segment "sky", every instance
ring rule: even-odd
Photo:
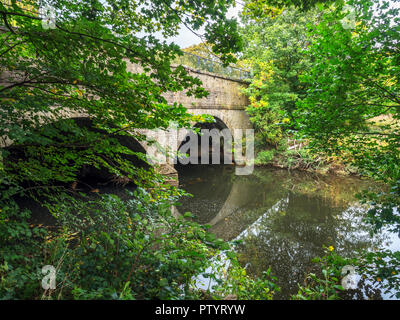
[[[181,26],[180,34],[178,36],[166,39],[167,42],[169,43],[173,42],[178,45],[182,48],[184,48],[188,47],[192,45],[201,43],[201,39],[184,26]],[[235,8],[231,7],[228,12],[227,17],[230,18],[234,17],[238,18],[239,13],[242,8],[241,4],[237,3]]]

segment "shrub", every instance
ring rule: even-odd
[[[273,160],[275,152],[275,150],[264,150],[259,152],[258,152],[257,156],[255,160],[255,164],[258,165],[264,165],[269,163]]]

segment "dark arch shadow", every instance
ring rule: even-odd
[[[93,122],[90,118],[84,117],[79,117],[75,118],[62,119],[42,126],[31,132],[31,134],[44,139],[47,139],[50,144],[52,143],[65,146],[63,148],[74,148],[73,142],[80,143],[80,133],[78,128],[87,130],[97,134],[99,139],[116,139],[118,143],[132,151],[146,155],[144,147],[132,136],[117,134],[109,134],[105,131],[98,128],[94,127]],[[100,182],[104,183],[113,178],[113,174],[107,172],[105,167],[96,168],[85,164],[78,175],[78,179],[92,179],[94,183]],[[11,145],[5,148],[9,154],[4,161],[16,161],[27,156],[26,151],[27,147],[23,145]],[[150,165],[135,155],[124,154],[120,154],[122,158],[129,161],[137,167],[150,169]],[[92,145],[78,147],[81,149],[89,149]]]
[[[71,118],[78,126],[82,128],[86,128],[91,131],[103,134],[105,138],[109,137],[114,138],[123,146],[135,152],[141,153],[146,156],[146,151],[144,148],[134,137],[127,135],[114,134],[110,136],[105,131],[98,129],[94,127],[91,119],[87,118]],[[110,182],[117,184],[119,183],[123,185],[127,183],[124,180],[118,181],[113,174],[106,172],[105,168],[101,168],[99,169],[92,166],[87,167],[83,168],[80,177],[87,180],[89,179],[95,183],[100,183],[104,184]],[[126,160],[127,160],[137,167],[149,169],[150,165],[135,155],[121,154],[121,157]]]
[[[209,164],[201,164],[200,157],[201,152],[198,152],[199,157],[198,164],[182,164],[178,159],[175,165],[179,178],[179,187],[187,191],[188,193],[197,195],[194,198],[190,197],[185,197],[180,200],[182,205],[177,208],[181,213],[190,212],[197,216],[196,220],[200,223],[206,223],[213,219],[220,211],[230,194],[233,184],[232,180],[234,167],[233,164],[223,165],[225,164],[211,164],[211,159],[209,159]],[[229,129],[227,125],[220,119],[214,116],[215,122],[197,123],[193,126],[194,128],[211,130],[216,129],[220,130]],[[188,134],[179,146],[178,150],[190,141],[190,135]],[[220,152],[221,163],[223,163],[223,139],[221,139]],[[198,144],[199,151],[201,139],[199,137]],[[211,138],[208,147],[211,148]],[[190,152],[186,154],[190,157]],[[211,149],[208,153],[211,154]]]
[[[64,144],[66,142],[79,141],[79,128],[98,134],[101,139],[115,138],[121,145],[137,153],[141,153],[145,156],[146,152],[143,146],[132,136],[116,134],[111,135],[103,130],[94,127],[92,119],[85,117],[78,117],[59,120],[42,126],[33,131],[32,134],[36,134],[52,142]],[[74,183],[67,183],[54,180],[54,185],[60,186],[72,192],[83,192],[90,196],[94,196],[98,193],[103,194],[116,194],[122,198],[127,197],[125,189],[134,190],[136,187],[132,181],[125,177],[118,177],[109,171],[104,167],[97,168],[90,165],[83,165],[80,170]],[[27,209],[32,212],[32,221],[47,224],[54,224],[55,222],[53,218],[49,213],[48,209],[42,206],[41,202],[44,198],[39,195],[36,201],[30,197],[17,195],[14,199],[22,210]],[[3,159],[5,166],[12,161],[26,160],[32,153],[27,152],[27,147],[23,145],[17,145],[13,144],[5,148],[8,152],[7,157]],[[136,155],[126,154],[121,154],[121,158],[131,162],[135,167],[149,169],[152,167]],[[28,188],[39,184],[29,180],[22,182],[22,185]],[[71,162],[65,165],[72,165]]]
[[[212,157],[211,156],[214,151],[219,153],[220,164],[224,163],[224,148],[225,146],[232,151],[232,146],[226,145],[227,141],[221,137],[219,143],[220,141],[220,146],[219,150],[212,150],[212,139],[210,136],[208,142],[208,146],[201,145],[203,140],[201,136],[193,131],[188,133],[180,144],[178,150],[180,154],[185,154],[189,157],[191,157],[190,150],[186,152],[185,147],[192,141],[190,140],[197,136],[197,154],[198,162],[196,163],[201,163],[201,157],[202,153],[207,152],[209,156],[209,164],[213,163],[212,162]],[[210,130],[217,129],[221,134],[224,132],[228,132],[231,140],[233,144],[233,137],[232,133],[228,127],[220,118],[213,116],[215,122],[199,122],[194,125],[193,129],[206,130]],[[182,161],[183,157],[178,157],[176,164],[176,169],[183,164],[187,165]],[[234,160],[232,154],[231,154],[229,158],[229,164],[233,164]]]

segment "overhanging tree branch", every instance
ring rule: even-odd
[[[2,13],[2,17],[4,22],[6,26],[11,32],[15,34],[14,30],[13,29],[9,24],[7,20],[7,17],[5,13]]]

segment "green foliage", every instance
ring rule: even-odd
[[[312,9],[316,6],[319,7],[326,7],[333,3],[340,3],[344,1],[338,0],[245,0],[244,10],[244,14],[258,20],[259,19],[263,19],[266,17],[273,17],[281,11],[279,9],[290,7],[293,6],[305,11]]]
[[[305,13],[293,8],[286,8],[275,17],[268,16],[258,21],[244,15],[243,20],[245,24],[241,31],[245,40],[245,50],[242,59],[252,66],[254,76],[250,85],[245,91],[250,100],[250,106],[246,109],[256,130],[257,140],[260,146],[277,146],[285,134],[285,129],[290,129],[293,121],[293,113],[296,108],[296,102],[304,96],[307,87],[299,81],[299,77],[309,69],[311,62],[309,56],[304,51],[310,41],[310,37],[307,33],[310,24],[314,25],[319,21],[321,12],[315,9],[309,12]]]
[[[182,53],[177,45],[161,41],[150,34],[158,31],[166,38],[178,35],[182,22],[195,31],[204,28],[204,37],[225,65],[235,61],[233,54],[241,47],[236,21],[225,17],[228,7],[235,1],[177,1],[153,0],[144,7],[141,1],[67,1],[63,0],[29,1],[12,1],[0,2],[1,24],[0,78],[0,298],[5,299],[180,299],[194,297],[190,287],[192,277],[203,271],[209,258],[227,244],[212,241],[204,228],[193,222],[173,217],[170,207],[182,193],[167,185],[146,163],[145,154],[122,144],[123,137],[134,136],[140,141],[146,139],[134,129],[166,129],[173,120],[180,127],[189,127],[193,118],[182,105],[168,103],[164,93],[186,90],[187,95],[201,98],[207,95],[199,79],[190,76],[183,67],[172,68],[171,63]],[[112,195],[87,194],[75,188],[82,174],[89,167],[119,179],[127,179],[139,189],[128,200]],[[36,225],[30,211],[17,204],[21,196],[45,208],[55,220],[54,225]],[[54,265],[57,271],[57,289],[44,291],[41,287],[43,265]],[[53,7],[56,14],[54,29],[43,28],[39,5]],[[82,126],[79,122],[64,119],[70,115],[90,119],[90,125]]]
[[[384,293],[389,295],[390,297],[400,299],[400,251],[395,252],[388,250],[383,250],[378,252],[369,252],[362,255],[358,260],[359,267],[358,271],[363,274],[363,278],[375,284],[377,288],[382,289]]]
[[[63,226],[54,231],[47,231],[44,241],[39,242],[35,233],[36,228],[32,228],[32,233],[27,234],[28,227],[18,233],[14,231],[17,223],[8,223],[11,227],[6,228],[1,234],[9,238],[3,247],[0,296],[4,298],[20,299],[41,298],[41,266],[52,265],[57,268],[57,288],[44,293],[42,298],[51,299],[114,299],[128,297],[137,299],[162,298],[166,299],[187,297],[180,286],[188,287],[192,277],[204,269],[207,264],[207,259],[219,245],[211,242],[206,245],[203,241],[207,238],[205,229],[197,224],[180,218],[174,218],[170,212],[170,205],[174,197],[166,197],[156,202],[151,194],[138,189],[131,200],[124,201],[113,195],[102,196],[97,199],[83,203],[72,199],[73,205],[63,208],[61,203],[57,208]],[[16,239],[27,239],[19,244],[18,250],[10,245]],[[70,211],[72,206],[76,211]]]
[[[219,62],[220,61],[219,57],[214,54],[213,53],[211,47],[208,43],[205,43],[201,42],[203,43],[193,45],[183,49],[184,52],[190,53],[210,60]]]
[[[2,254],[0,262],[0,296],[5,299],[192,299],[201,296],[192,286],[194,278],[204,272],[210,265],[209,260],[230,247],[226,243],[209,234],[204,227],[187,219],[190,214],[176,218],[170,214],[170,205],[178,199],[179,195],[164,196],[156,201],[153,195],[139,188],[132,195],[131,199],[124,201],[113,195],[100,196],[96,199],[83,203],[70,198],[72,205],[64,206],[64,201],[57,206],[61,225],[54,230],[28,226],[23,223],[10,223],[12,218],[2,211],[3,217],[9,224],[2,224]],[[228,255],[234,266],[224,280],[219,279],[219,284],[212,293],[216,299],[221,299],[228,295],[234,295],[239,299],[272,299],[274,284],[267,278],[252,280],[238,264],[234,255]],[[57,271],[57,288],[44,291],[41,288],[41,268],[45,265],[54,265]],[[10,246],[16,239],[21,240],[17,247]]]
[[[361,200],[371,205],[371,207],[368,211],[367,215],[366,220],[369,224],[373,226],[373,231],[376,233],[381,231],[385,229],[398,234],[400,233],[400,218],[398,214],[393,214],[393,208],[399,200],[400,196],[400,179],[392,183],[389,192],[374,193],[365,191],[361,196]]]
[[[15,203],[9,206],[5,206],[0,209],[0,241],[1,245],[0,252],[0,295],[1,299],[11,299],[15,298],[15,292],[19,291],[21,296],[30,297],[37,296],[39,293],[38,288],[41,277],[37,266],[41,259],[41,243],[43,243],[47,234],[47,230],[38,226],[29,224],[28,220],[30,216],[29,210],[19,210]]]
[[[334,252],[334,248],[331,246],[325,249],[326,255],[322,257],[314,258],[312,262],[318,264],[318,274],[314,273],[309,273],[306,278],[304,286],[299,285],[299,290],[297,294],[291,298],[294,300],[340,300],[340,292],[345,290],[340,283],[340,280],[342,276],[342,270],[345,265],[349,265],[355,261],[345,260]]]
[[[301,136],[311,140],[310,147],[316,151],[320,151],[336,156],[347,155],[344,159],[350,164],[376,179],[390,184],[390,191],[377,194],[365,192],[363,201],[373,205],[366,218],[376,233],[386,227],[393,231],[399,230],[397,209],[400,203],[398,188],[400,175],[400,151],[398,147],[400,142],[399,128],[400,110],[399,54],[400,28],[400,10],[387,1],[351,0],[346,3],[354,9],[354,26],[342,22],[350,13],[341,5],[336,6],[334,10],[325,14],[321,22],[312,30],[313,40],[307,51],[313,58],[312,68],[302,79],[309,88],[306,98],[299,102],[296,117]],[[379,282],[393,285],[393,289],[398,290],[398,286],[389,271],[398,272],[387,267],[388,272],[379,273]],[[379,265],[383,252],[372,252],[367,255],[369,264]],[[394,263],[397,259],[398,253],[392,251],[390,260]]]
[[[248,106],[246,110],[255,129],[255,142],[257,147],[266,147],[270,146],[277,147],[284,134],[283,135],[282,126],[280,112],[271,108],[266,106],[262,107],[254,106]]]
[[[364,252],[359,253],[357,257],[350,259],[346,259],[335,253],[333,247],[325,248],[326,255],[322,257],[318,257],[312,260],[318,265],[318,273],[309,273],[306,278],[304,287],[299,285],[299,293],[291,298],[297,300],[335,300],[342,299],[346,290],[341,284],[346,275],[344,266],[351,266],[354,271],[354,275],[360,275],[361,281],[361,285],[359,283],[358,288],[362,287],[362,284],[371,283],[375,290],[381,290],[390,297],[400,298],[400,279],[399,275],[400,269],[400,256],[399,252],[393,252],[389,250]]]
[[[273,159],[274,158],[275,150],[263,150],[258,153],[255,160],[255,164],[258,165],[266,164],[270,163]]]
[[[315,38],[308,50],[314,59],[312,69],[303,78],[310,88],[305,99],[299,103],[298,125],[304,135],[312,139],[312,145],[326,152],[340,154],[350,151],[356,164],[377,178],[389,181],[398,176],[399,150],[398,120],[399,116],[399,67],[397,50],[399,38],[399,9],[388,9],[388,2],[383,2],[373,9],[371,1],[358,0],[349,2],[356,10],[356,24],[353,29],[345,28],[341,21],[346,14],[341,7],[325,15],[323,21],[312,31]],[[387,117],[392,120],[383,121]]]
[[[297,106],[307,95],[313,86],[300,80],[312,70],[313,58],[310,54],[308,48],[315,37],[313,30],[322,20],[324,15],[329,13],[333,9],[314,8],[304,11],[294,7],[285,7],[275,10],[273,14],[255,16],[245,11],[243,15],[244,26],[241,31],[245,40],[246,48],[242,58],[244,62],[252,64],[254,76],[249,86],[245,91],[249,98],[251,104],[246,108],[256,132],[256,148],[263,150],[277,149],[273,159],[269,159],[270,150],[265,153],[260,150],[256,164],[271,163],[277,167],[325,172],[330,171],[348,171],[338,157],[329,156],[322,151],[307,148],[308,140],[297,138],[293,145],[285,144],[288,138],[293,140],[298,129],[295,124],[298,119]],[[267,4],[249,2],[248,4],[264,6]]]
[[[264,272],[261,278],[254,279],[248,276],[245,269],[238,264],[236,260],[232,260],[235,264],[226,271],[226,277],[222,279],[217,279],[218,284],[214,286],[212,294],[213,298],[216,299],[223,297],[228,297],[240,300],[272,300],[274,293],[281,289],[275,285],[273,281],[276,281],[276,278],[270,275],[270,269]]]

